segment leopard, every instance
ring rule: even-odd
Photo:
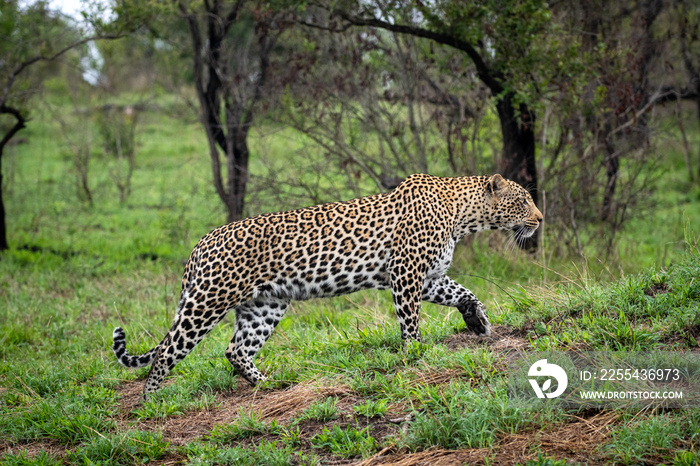
[[[169,331],[155,347],[145,353],[133,355],[127,351],[125,331],[119,326],[113,330],[113,351],[119,363],[128,368],[150,367],[143,390],[144,399],[158,390],[173,367],[190,353],[207,334],[232,310],[235,314],[233,337],[224,353],[236,373],[253,385],[267,379],[254,364],[255,358],[285,314],[292,301],[339,296],[365,289],[390,289],[403,342],[421,341],[419,322],[422,301],[458,309],[468,331],[480,336],[490,336],[491,326],[484,304],[469,290],[448,276],[456,245],[465,237],[484,230],[511,230],[519,241],[532,237],[544,220],[528,190],[498,174],[484,176],[440,177],[424,174],[414,174],[406,178],[393,190],[345,201],[328,203],[299,209],[258,215],[215,228],[196,244],[185,265],[176,313]]]

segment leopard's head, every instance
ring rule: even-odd
[[[491,211],[491,225],[492,229],[510,230],[514,231],[517,240],[531,237],[543,221],[543,215],[536,206],[529,192],[517,183],[505,179],[499,174],[495,174],[488,179],[484,187],[486,203]]]

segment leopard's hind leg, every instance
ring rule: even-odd
[[[234,335],[225,353],[227,358],[240,375],[253,385],[261,381],[265,380],[265,376],[258,370],[254,363],[254,358],[272,333],[275,327],[282,318],[289,304],[289,299],[270,297],[259,297],[238,306],[235,311],[236,317]]]
[[[238,304],[247,300],[253,294],[251,289],[234,290],[222,285],[215,287],[199,268],[196,262],[194,266],[188,269],[188,279],[181,293],[177,314],[169,331],[159,345],[144,388],[144,397],[158,389],[169,372],[177,363],[186,357],[209,332],[216,325],[224,318],[228,311],[235,308]]]
[[[148,399],[148,394],[157,391],[167,375],[175,365],[187,356],[212,328],[224,318],[230,307],[222,304],[214,306],[208,306],[203,310],[195,312],[183,309],[177,315],[169,331],[159,345],[158,352],[149,372],[144,389],[144,397]]]

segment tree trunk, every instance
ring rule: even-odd
[[[538,186],[535,151],[536,147],[534,128],[535,122],[535,114],[524,104],[519,104],[519,115],[516,115],[516,110],[513,105],[513,94],[508,93],[497,101],[496,106],[501,126],[503,141],[502,157],[499,164],[501,173],[505,178],[515,181],[529,191],[534,201],[538,204]],[[536,250],[538,242],[538,229],[532,237],[525,239],[521,246],[525,250]]]
[[[696,81],[696,97],[697,109],[698,121],[700,124],[700,78],[698,78],[694,81]],[[698,149],[698,179],[700,179],[700,142],[699,140]]]
[[[2,162],[2,153],[3,147],[0,147],[0,252],[9,249],[7,238],[6,217],[3,196],[3,191],[2,187],[3,183]]]
[[[611,221],[615,213],[614,198],[619,170],[620,164],[619,153],[616,149],[613,141],[614,135],[611,134],[611,128],[609,124],[606,127],[606,131],[609,135],[605,141],[605,157],[604,161],[605,165],[606,173],[608,180],[605,187],[602,205],[601,220],[607,222]]]
[[[19,110],[13,107],[5,105],[0,105],[0,114],[8,114],[13,116],[16,121],[13,127],[4,135],[0,141],[0,252],[9,249],[9,246],[7,238],[6,215],[3,196],[3,184],[2,161],[4,150],[7,144],[17,132],[24,128],[26,120]]]
[[[232,111],[230,106],[226,105],[226,123],[222,123],[217,115],[217,110],[220,106],[220,100],[217,96],[214,103],[201,96],[203,121],[209,144],[209,153],[212,164],[212,172],[213,180],[217,193],[227,210],[227,222],[230,223],[242,219],[248,178],[249,149],[247,143],[247,136],[250,125],[241,124],[240,111]],[[221,164],[221,153],[225,156],[226,176],[224,176]],[[226,127],[226,132],[221,128]]]
[[[227,219],[229,223],[242,219],[248,178],[249,149],[247,143],[247,138],[250,126],[242,122],[242,104],[230,105],[228,102],[233,98],[229,95],[224,93],[224,99],[227,103],[225,108],[226,124],[225,144],[222,149],[226,157],[227,171],[225,197],[221,199],[227,207]]]
[[[228,222],[240,220],[243,216],[243,212],[248,179],[248,173],[249,151],[247,143],[247,130],[235,140],[233,157],[230,158],[231,164],[229,169],[231,172],[228,189],[229,195],[229,202],[227,202],[228,212]]]
[[[257,37],[259,49],[256,56],[246,58],[242,64],[253,63],[252,57],[259,60],[259,69],[244,69],[235,71],[230,50],[225,47],[227,40],[235,40],[227,35],[231,27],[238,19],[244,1],[240,0],[227,12],[223,11],[220,2],[204,2],[204,17],[200,21],[196,13],[190,10],[183,0],[177,4],[188,23],[193,46],[194,72],[194,82],[201,108],[201,120],[207,136],[214,184],[217,193],[227,210],[227,222],[233,222],[242,219],[248,178],[249,149],[247,143],[247,137],[253,121],[254,110],[262,97],[272,50],[281,30],[270,28],[275,18],[262,15],[256,21],[255,33]],[[246,76],[258,75],[257,79],[251,88],[247,78],[237,80],[231,76],[236,73]],[[222,157],[226,166],[225,174],[222,168]],[[266,18],[269,23],[263,23],[262,17]],[[245,45],[233,44],[240,48]]]

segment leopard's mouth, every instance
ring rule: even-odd
[[[511,229],[514,233],[517,239],[524,239],[533,236],[535,232],[539,226],[539,224],[533,227],[529,225],[525,222],[517,225]]]

